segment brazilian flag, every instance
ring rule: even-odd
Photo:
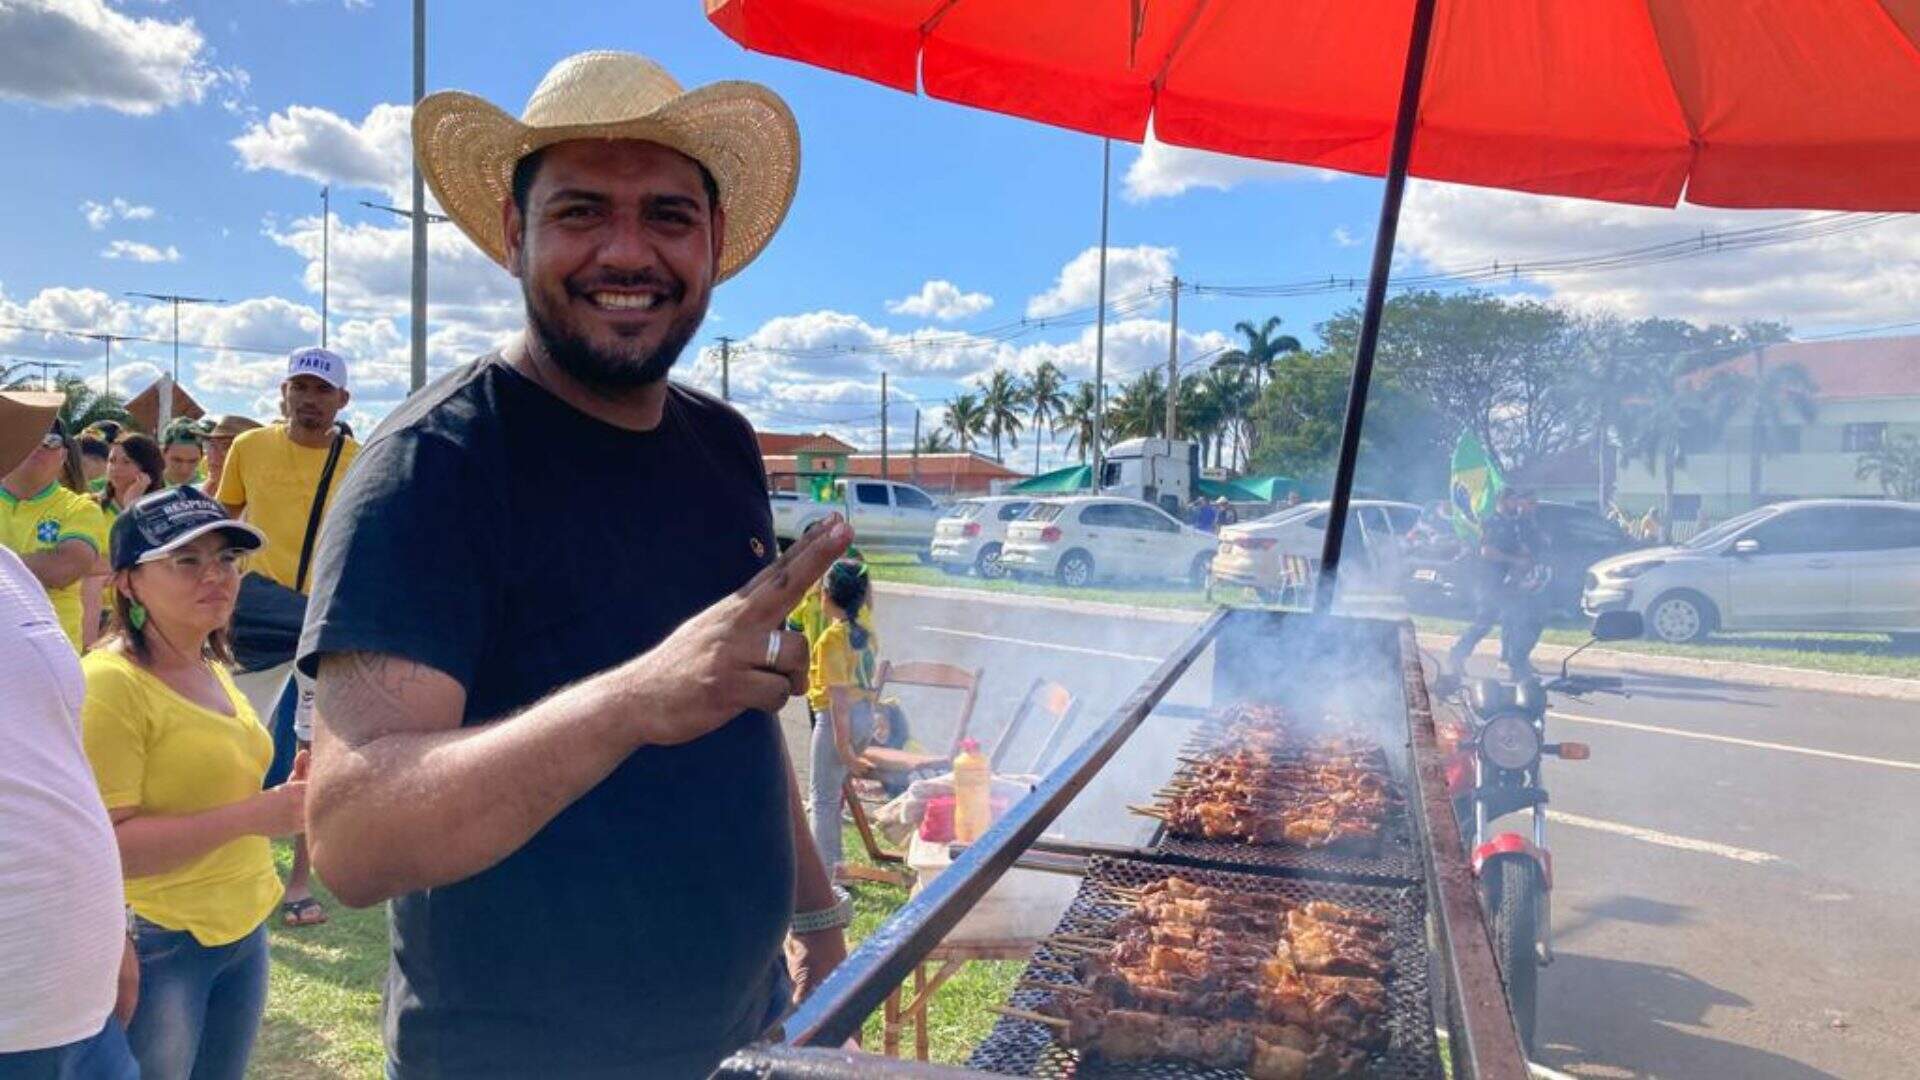
[[[1455,528],[1464,536],[1471,538],[1479,535],[1481,521],[1492,514],[1497,496],[1505,481],[1479,439],[1470,431],[1463,431],[1457,440],[1451,460],[1450,498],[1454,511]]]

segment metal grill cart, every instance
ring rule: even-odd
[[[757,1045],[728,1060],[715,1075],[725,1078],[1030,1076],[1233,1077],[1242,1074],[1169,1061],[1117,1065],[1082,1060],[1039,1021],[1005,1015],[975,1050],[966,1069],[935,1067],[839,1049],[1009,870],[1053,870],[1082,876],[1056,932],[1096,936],[1120,911],[1113,892],[1154,883],[1171,875],[1290,905],[1325,899],[1384,920],[1391,953],[1384,1044],[1366,1060],[1367,1074],[1382,1078],[1439,1078],[1447,1054],[1453,1077],[1513,1080],[1529,1075],[1448,798],[1412,626],[1407,622],[1339,615],[1222,609],[1210,616],[1077,748],[933,882],[881,927],[789,1018],[779,1041]],[[1388,774],[1400,798],[1377,850],[1349,854],[1182,840],[1128,811],[1182,770],[1180,747],[1207,744],[1219,709],[1244,701],[1283,705],[1299,713],[1334,712],[1369,729],[1385,750]],[[1043,940],[1008,1005],[1018,1013],[1040,1007],[1071,974]]]

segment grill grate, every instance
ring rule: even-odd
[[[1427,983],[1428,964],[1423,894],[1418,888],[1372,886],[1263,877],[1103,858],[1092,859],[1084,884],[1055,930],[1061,933],[1096,933],[1126,909],[1092,886],[1102,883],[1138,888],[1174,875],[1199,883],[1251,894],[1263,894],[1293,905],[1313,900],[1329,900],[1389,919],[1393,938],[1393,972],[1387,980],[1389,1046],[1369,1059],[1369,1075],[1377,1080],[1436,1080],[1441,1074]],[[970,1058],[968,1067],[998,1074],[1064,1080],[1089,1077],[1243,1080],[1244,1073],[1170,1061],[1102,1065],[1082,1071],[1077,1054],[1054,1042],[1051,1027],[1030,1021],[1003,1016]],[[1045,989],[1016,989],[1009,1002],[1015,1008],[1032,1010],[1051,999]],[[1072,977],[1047,967],[1028,967],[1023,980],[1070,984]],[[1063,964],[1074,958],[1040,945],[1034,957]]]
[[[1401,798],[1385,818],[1379,847],[1371,851],[1292,847],[1287,845],[1251,844],[1183,838],[1170,835],[1164,827],[1157,829],[1150,844],[1153,855],[1184,863],[1228,868],[1245,872],[1388,884],[1410,884],[1424,881],[1422,863],[1412,841],[1412,829],[1404,801],[1408,786],[1404,755],[1382,739],[1388,771]],[[1186,750],[1199,753],[1217,744],[1222,730],[1219,720],[1210,720],[1199,727]],[[1174,775],[1176,779],[1185,776],[1191,768],[1183,765]]]

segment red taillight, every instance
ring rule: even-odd
[[[1278,539],[1268,538],[1252,538],[1240,538],[1237,542],[1242,548],[1253,551],[1268,551],[1277,547]]]
[[[1061,530],[1056,526],[1049,525],[1042,530],[1040,537],[1041,541],[1050,543],[1059,541],[1062,536]]]
[[[965,537],[974,537],[979,535],[981,531],[981,527],[979,523],[975,522],[969,522],[964,525],[962,532]]]

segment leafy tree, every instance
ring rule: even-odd
[[[1671,354],[1654,365],[1655,375],[1645,390],[1645,398],[1635,402],[1627,427],[1626,446],[1629,456],[1643,460],[1649,470],[1663,476],[1662,542],[1670,542],[1673,517],[1675,471],[1685,464],[1688,445],[1712,440],[1718,436],[1720,417],[1710,397],[1686,377],[1694,367],[1691,354]]]
[[[1026,403],[1024,387],[1016,376],[1004,369],[995,369],[981,391],[980,404],[983,410],[985,431],[992,438],[995,460],[1002,460],[1002,437],[1006,437],[1008,444],[1014,448],[1018,447],[1018,434],[1023,425],[1020,411]]]
[[[1250,416],[1259,437],[1251,459],[1251,471],[1280,473],[1304,480],[1328,480],[1335,469],[1351,370],[1349,358],[1327,349],[1301,355],[1277,371]],[[1420,500],[1445,489],[1450,447],[1458,429],[1417,392],[1407,387],[1396,370],[1376,368],[1362,438],[1359,464],[1362,475],[1379,479],[1364,486]]]
[[[1094,382],[1082,381],[1072,395],[1066,399],[1063,409],[1056,423],[1055,432],[1068,431],[1068,448],[1077,452],[1079,461],[1083,464],[1087,462],[1096,437],[1098,404]]]
[[[1764,346],[1754,350],[1756,372],[1752,375],[1731,370],[1719,372],[1708,381],[1705,390],[1720,425],[1744,417],[1750,424],[1749,459],[1749,504],[1757,507],[1761,503],[1763,460],[1781,444],[1781,433],[1798,424],[1810,424],[1817,413],[1817,385],[1805,367],[1796,363],[1767,366]]]
[[[1857,460],[1856,479],[1875,480],[1888,497],[1904,501],[1920,501],[1920,435],[1889,435],[1884,438],[1880,447],[1862,453]]]
[[[1065,375],[1052,361],[1043,361],[1028,378],[1024,388],[1034,439],[1035,462],[1034,471],[1037,475],[1040,469],[1041,435],[1043,431],[1052,433],[1067,402],[1064,393]]]
[[[1115,438],[1155,437],[1163,431],[1167,389],[1156,366],[1147,370],[1121,386],[1118,393],[1109,403],[1108,413]]]
[[[986,426],[986,413],[975,395],[962,393],[949,400],[945,408],[945,429],[951,433],[962,451],[971,451],[976,439],[984,434]]]

